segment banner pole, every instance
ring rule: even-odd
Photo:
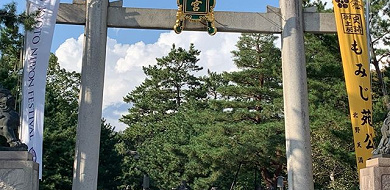
[[[366,26],[367,38],[368,54],[369,64],[371,61],[371,41],[370,26],[369,27],[370,23],[370,0],[366,0],[366,13],[365,11],[366,17]]]
[[[21,72],[22,70],[21,77],[20,75],[21,80],[19,83],[20,86],[19,89],[21,93],[18,94],[18,95],[20,99],[19,106],[20,124],[18,129],[18,133],[19,139],[23,139],[23,100],[23,91],[24,71],[25,61],[26,47],[26,42],[27,32],[25,28],[24,30],[23,42],[22,49],[22,56],[20,61],[21,63]],[[29,10],[30,4],[31,3],[27,0],[26,1],[26,14],[29,15],[30,13],[30,8]]]

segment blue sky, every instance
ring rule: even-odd
[[[217,0],[215,11],[226,11],[249,12],[265,12],[266,5],[278,7],[279,3],[279,0],[246,0],[242,3],[244,1],[230,0]],[[117,40],[122,43],[133,43],[137,42],[141,40],[147,43],[152,43],[156,41],[161,33],[167,31],[150,30],[114,29],[109,29],[108,34],[109,37]],[[77,38],[79,34],[83,33],[83,26],[76,26],[60,24],[56,24],[55,33],[53,39],[52,47],[51,51],[53,52],[67,39],[72,37]],[[152,8],[167,9],[177,9],[176,0],[124,0],[124,7]],[[25,0],[0,0],[0,5],[1,7],[5,4],[12,2],[16,2],[18,5],[18,11],[21,12],[25,9]],[[61,3],[71,3],[73,0],[60,0]]]
[[[156,64],[155,58],[165,56],[169,51],[173,43],[184,48],[188,48],[190,43],[194,43],[196,48],[201,51],[199,65],[206,69],[197,75],[205,75],[208,68],[209,70],[216,72],[230,71],[237,70],[232,61],[231,51],[235,49],[235,45],[240,34],[232,33],[218,33],[214,36],[210,36],[205,32],[184,32],[177,36],[173,31],[165,30],[116,29],[108,29],[105,80],[103,108],[103,117],[118,130],[123,130],[127,126],[117,121],[121,116],[126,113],[130,105],[123,103],[123,97],[137,86],[141,84],[145,77],[141,67]],[[51,51],[57,56],[61,67],[71,71],[81,71],[81,61],[84,26],[62,25],[57,24],[55,29]],[[247,0],[243,1],[231,0],[217,0],[215,10],[220,11],[253,12],[265,12],[267,4],[278,8],[278,0]],[[176,0],[124,0],[124,7],[152,8],[169,9],[177,9]],[[24,11],[25,5],[25,0],[15,0],[18,4],[18,12]],[[0,6],[12,2],[12,0],[0,0]],[[61,0],[60,3],[71,3],[73,0]],[[281,44],[277,40],[276,44]]]

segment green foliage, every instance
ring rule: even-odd
[[[78,105],[78,97],[80,81],[80,73],[68,72],[60,67],[56,57],[52,53],[49,62],[47,77],[46,94],[44,130],[43,155],[43,179],[40,185],[40,189],[71,189],[73,174],[72,172],[73,168],[75,140],[75,136],[77,123]]]
[[[383,61],[388,64],[390,60],[386,60],[390,55],[389,49],[390,43],[390,35],[389,37],[390,29],[390,22],[388,18],[390,15],[390,2],[386,0],[371,0],[370,3],[370,29],[372,40],[372,48],[375,48],[373,53],[377,56],[376,58],[379,62]]]
[[[19,97],[17,92],[19,89],[17,88],[18,84],[18,70],[21,66],[20,61],[21,63],[20,56],[22,48],[21,47],[23,42],[22,34],[19,33],[19,27],[21,23],[18,19],[18,15],[16,13],[16,7],[15,3],[10,3],[12,4],[5,5],[4,8],[0,9],[0,56],[0,84],[3,84],[4,87],[10,90],[15,97]]]
[[[376,83],[380,89],[382,96],[386,96],[388,94],[385,81],[383,79],[383,75],[381,67],[381,64],[386,65],[390,65],[390,23],[389,19],[390,13],[390,2],[386,0],[371,0],[370,3],[370,23],[369,28],[370,26],[371,42],[370,46],[371,54],[371,62],[375,68],[376,74],[378,78],[378,83]],[[384,105],[389,103],[387,96],[384,100]]]
[[[233,52],[233,59],[240,71],[228,73],[224,73],[223,78],[228,81],[227,85],[220,86],[217,90],[221,95],[221,99],[209,101],[213,112],[215,119],[209,118],[210,122],[209,126],[199,138],[209,139],[204,148],[210,150],[216,149],[219,153],[213,158],[208,160],[211,164],[218,167],[217,173],[223,178],[231,178],[231,183],[237,182],[234,188],[243,189],[253,185],[246,184],[254,182],[253,175],[254,171],[260,171],[262,180],[268,188],[272,188],[276,187],[276,180],[278,176],[283,174],[285,160],[285,156],[283,120],[281,68],[280,50],[274,46],[274,42],[277,38],[273,35],[255,34],[243,34],[237,43],[238,50]],[[232,178],[232,171],[235,171],[241,165],[240,171],[237,172],[238,179]],[[217,158],[222,159],[226,159],[216,163]],[[244,181],[237,181],[243,178],[247,179]],[[227,183],[221,187],[227,187]],[[218,144],[211,144],[214,142]]]
[[[307,65],[310,111],[310,125],[312,129],[312,139],[314,174],[315,186],[319,189],[358,189],[358,181],[354,149],[347,96],[346,93],[343,72],[337,39],[336,35],[323,35],[305,34],[305,49]],[[380,131],[379,128],[383,119],[386,114],[386,104],[388,98],[383,96],[383,85],[389,81],[388,78],[387,67],[380,72],[379,70],[379,62],[386,63],[386,59],[388,55],[388,46],[377,46],[380,44],[386,44],[387,37],[389,33],[389,23],[388,19],[383,19],[388,15],[389,1],[375,0],[371,2],[371,11],[370,27],[373,43],[371,47],[372,51],[372,62],[376,69],[376,73],[372,72],[373,117],[375,131]],[[310,2],[305,6],[312,6],[318,4],[318,2]]]
[[[223,189],[228,189],[234,181],[235,183],[235,189],[248,189],[248,187],[253,187],[254,175],[255,171],[262,172],[263,182],[273,183],[272,178],[280,174],[282,167],[281,163],[285,163],[283,152],[284,150],[283,126],[282,122],[269,122],[262,124],[255,124],[249,121],[233,121],[229,120],[230,114],[221,119],[220,113],[211,110],[194,116],[204,119],[208,123],[200,123],[195,125],[195,131],[199,134],[193,138],[187,149],[191,162],[187,166],[191,172],[197,172],[199,177],[194,181],[194,189],[208,189],[212,186],[216,186]],[[235,178],[236,171],[238,177],[239,178]]]
[[[195,66],[199,53],[191,46],[188,52],[179,48],[173,47],[169,55],[158,60],[157,66],[151,66],[143,69],[148,78],[125,98],[126,103],[134,103],[128,114],[121,119],[130,126],[123,134],[124,141],[123,146],[129,155],[125,159],[127,165],[125,175],[134,180],[126,182],[129,187],[136,189],[141,188],[143,174],[148,174],[151,179],[151,189],[169,189],[178,187],[183,179],[192,189],[208,189],[214,186],[227,190],[233,183],[235,189],[245,189],[254,186],[255,172],[261,173],[266,184],[270,187],[276,186],[276,177],[284,171],[285,155],[282,110],[281,71],[280,50],[273,45],[275,37],[271,35],[244,34],[237,45],[239,50],[233,52],[234,60],[241,71],[234,72],[221,75],[209,71],[208,77],[196,78],[190,73],[201,69]],[[191,60],[191,67],[183,66],[177,67],[178,63],[182,63],[186,59]]]
[[[20,96],[20,86],[21,76],[19,73],[22,66],[20,58],[22,50],[23,36],[20,32],[20,29],[23,25],[26,28],[31,28],[31,24],[33,20],[32,17],[26,16],[24,13],[19,15],[16,12],[16,3],[9,3],[11,4],[4,5],[4,7],[0,9],[0,85],[11,91],[11,93],[16,100],[15,110],[19,110]],[[2,145],[9,146],[6,142],[5,138],[0,137],[0,144]]]
[[[15,2],[7,4],[2,8],[0,10],[0,84],[3,84],[4,87],[10,90],[15,97],[19,97],[18,81],[20,81],[20,75],[18,74],[22,64],[20,59],[22,50],[23,40],[23,36],[21,32],[21,28],[23,27],[29,30],[32,28],[34,21],[33,19],[34,15],[27,16],[25,13],[19,14],[16,13],[16,4]]]
[[[96,189],[103,190],[113,190],[120,189],[119,187],[122,183],[121,175],[122,170],[121,166],[123,158],[123,156],[120,152],[120,150],[118,147],[121,141],[119,133],[114,131],[115,127],[105,123],[105,120],[102,121],[101,133],[99,158],[98,179],[98,188]]]
[[[329,12],[333,11],[333,9],[331,10],[327,10],[326,11],[325,6],[329,5],[327,4],[329,3],[321,0],[303,0],[303,6],[306,7],[316,7],[317,9],[317,11],[322,12]]]
[[[122,133],[116,133],[113,126],[102,121],[102,127],[99,163],[98,189],[142,189],[142,181],[145,174],[150,176],[151,189],[168,189],[177,188],[184,180],[193,189],[209,189],[213,187],[228,189],[234,184],[234,189],[254,189],[256,183],[269,188],[275,187],[277,175],[286,176],[286,168],[280,50],[274,46],[275,35],[243,34],[237,44],[237,50],[232,52],[234,62],[240,70],[234,72],[219,74],[209,71],[208,76],[198,77],[194,74],[202,69],[197,64],[200,53],[192,44],[188,50],[173,46],[168,55],[157,59],[157,64],[143,68],[147,78],[144,82],[124,98],[125,103],[134,104],[129,113],[120,120],[130,126]],[[305,34],[305,48],[307,67],[314,182],[316,189],[358,189],[358,182],[348,103],[340,55],[336,35]],[[54,55],[50,56],[46,92],[43,171],[43,180],[40,184],[40,189],[71,189],[77,115],[80,74],[61,69]],[[33,21],[23,14],[17,16],[15,4],[9,4],[0,10],[0,56],[0,83],[17,95],[18,74],[20,67],[20,54],[23,38],[19,31],[23,23],[32,26]],[[384,18],[389,15],[389,2],[385,0],[373,0],[371,24],[373,43],[374,66],[380,62],[388,64],[389,48],[389,20]],[[378,72],[372,73],[374,124],[377,132],[387,111],[388,96],[384,98],[382,84],[389,83],[390,71],[389,67],[384,67]],[[324,3],[320,1],[304,1],[304,6],[317,6],[320,11],[325,11]]]
[[[156,121],[178,110],[181,104],[192,98],[200,98],[205,97],[205,94],[200,87],[200,79],[190,72],[196,72],[203,69],[197,65],[198,60],[197,56],[201,53],[197,50],[196,51],[191,43],[189,51],[187,51],[180,47],[176,49],[174,44],[168,56],[157,58],[157,65],[145,67],[143,69],[148,78],[138,87],[126,96],[123,100],[127,103],[132,103],[133,107],[129,110],[129,114],[126,115],[120,120],[129,125],[142,121],[145,118]]]
[[[310,118],[313,165],[314,180],[316,189],[358,189],[358,176],[354,150],[352,129],[350,121],[348,101],[344,79],[341,59],[338,47],[337,39],[337,35],[327,35],[305,34],[305,48],[307,65],[309,100]],[[373,107],[374,113],[373,118],[375,131],[380,131],[381,122],[387,113],[382,94],[377,73],[372,72],[373,90]],[[389,73],[387,67],[383,71],[384,81],[389,82]]]
[[[168,55],[161,58],[157,58],[157,65],[146,67],[143,68],[147,78],[143,83],[124,98],[125,102],[134,104],[130,111],[120,120],[130,126],[124,132],[123,137],[124,141],[123,145],[125,150],[129,154],[125,159],[126,168],[125,166],[124,171],[126,177],[135,180],[126,182],[126,186],[136,189],[140,189],[143,175],[148,174],[151,178],[151,189],[169,189],[178,186],[183,179],[183,168],[187,158],[180,148],[183,145],[188,144],[188,140],[186,131],[190,129],[190,125],[184,125],[185,121],[177,115],[184,105],[191,105],[191,102],[196,102],[207,97],[206,90],[200,77],[196,77],[193,73],[203,69],[197,65],[199,52],[191,43],[189,51],[180,47],[176,48],[174,45]]]
[[[77,124],[77,113],[78,101],[77,101],[79,82],[79,74],[66,72],[65,70],[60,68],[55,56],[51,54],[49,63],[46,92],[45,119],[43,158],[43,180],[40,184],[40,189],[70,189],[72,180],[72,170],[73,164],[75,128]],[[21,55],[23,40],[23,36],[21,33],[21,25],[30,30],[34,23],[33,16],[27,16],[24,12],[20,15],[16,14],[16,3],[10,3],[0,10],[0,56],[0,81],[6,88],[10,89],[15,97],[19,97],[20,80],[21,77],[19,73],[21,68]]]
[[[314,181],[316,189],[354,189],[358,188],[357,174],[352,131],[349,114],[348,99],[344,79],[342,64],[337,41],[337,35],[327,35],[305,34],[305,48],[307,65],[308,81],[310,118],[313,166]]]
[[[69,72],[60,67],[55,56],[51,53],[49,64],[47,77],[44,130],[43,157],[43,176],[40,185],[41,189],[72,189],[74,155],[75,151],[75,142],[78,113],[78,100],[80,81],[80,74],[75,72]],[[117,147],[120,141],[120,137],[110,124],[106,124],[103,119],[101,127],[101,138],[99,162],[98,185],[98,189],[117,189],[122,184],[121,171],[122,156]]]

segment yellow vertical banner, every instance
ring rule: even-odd
[[[372,156],[373,147],[373,136],[374,134],[372,124],[372,102],[370,76],[370,68],[368,54],[366,25],[364,15],[364,5],[362,0],[333,0],[334,10],[340,47],[348,97],[350,110],[350,114],[352,126],[358,171],[361,169],[366,167],[366,160]]]

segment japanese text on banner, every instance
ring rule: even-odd
[[[372,104],[371,93],[370,74],[368,53],[367,40],[365,26],[364,9],[362,0],[343,1],[341,0],[333,0],[337,29],[341,53],[348,96],[354,141],[358,170],[365,168],[366,161],[372,156],[373,147],[373,136],[374,134],[372,124]]]

